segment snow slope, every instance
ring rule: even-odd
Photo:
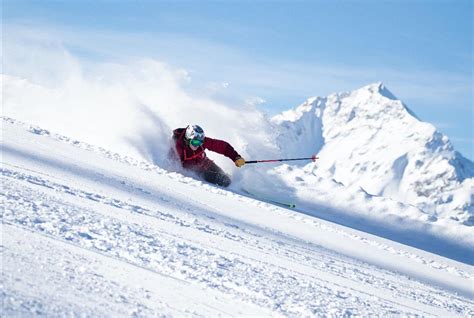
[[[474,270],[472,266],[349,228],[263,202],[164,170],[150,164],[4,118],[2,124],[2,267],[1,278],[2,316],[56,316],[77,315],[100,316],[225,316],[248,315],[318,316],[368,315],[466,316],[474,315]]]

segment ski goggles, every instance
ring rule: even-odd
[[[191,139],[189,142],[190,145],[195,146],[197,147],[202,145],[203,144],[203,140],[195,139]]]

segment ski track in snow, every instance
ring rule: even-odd
[[[466,312],[461,300],[451,299],[452,303],[443,303],[444,293],[426,288],[413,288],[414,283],[406,278],[406,285],[394,280],[383,271],[374,276],[374,268],[363,264],[356,264],[337,255],[328,258],[328,251],[319,252],[315,249],[280,241],[267,243],[261,235],[246,239],[251,233],[241,233],[237,226],[223,224],[229,228],[224,231],[214,226],[212,221],[203,222],[191,216],[187,219],[182,219],[167,213],[130,204],[96,194],[48,182],[40,178],[3,169],[4,196],[5,209],[3,221],[54,238],[59,238],[88,249],[95,250],[138,266],[149,268],[156,272],[170,275],[179,272],[182,279],[199,282],[207,287],[231,294],[236,297],[276,311],[286,315],[311,313],[316,314],[368,314],[373,311],[389,314],[410,314],[410,311],[394,310],[396,301],[385,300],[381,308],[370,305],[373,295],[355,289],[356,296],[342,286],[328,286],[328,282],[315,280],[302,274],[270,269],[274,264],[246,262],[243,255],[229,255],[223,250],[216,250],[213,243],[204,250],[200,247],[204,242],[185,241],[175,233],[169,233],[165,229],[157,231],[140,225],[150,223],[147,217],[152,217],[151,221],[171,222],[181,227],[190,228],[246,245],[253,249],[279,255],[288,261],[295,260],[311,268],[383,289],[387,289],[394,298],[409,298],[425,304],[438,304],[457,313]],[[88,209],[76,207],[67,198],[60,200],[47,194],[48,190],[82,198],[107,207]],[[144,221],[126,215],[121,216],[114,211],[103,212],[113,208],[146,216]],[[304,307],[305,311],[292,311],[290,306],[298,303],[301,307],[301,294],[309,301]],[[345,308],[346,312],[319,312],[315,306],[326,308]],[[352,303],[371,309],[367,313],[350,309]],[[15,182],[26,182],[34,186],[21,187],[24,192],[17,193]],[[245,278],[236,284],[236,270]],[[14,211],[31,211],[25,215],[15,215]],[[327,302],[311,303],[316,299],[327,299]],[[292,296],[298,298],[293,300],[287,295],[289,290],[293,291]],[[213,271],[200,273],[203,269],[210,269]],[[47,189],[33,189],[38,185]],[[278,294],[282,296],[282,301],[278,302]],[[336,302],[328,296],[335,295]],[[127,225],[127,219],[135,222]],[[254,295],[261,294],[261,300]],[[274,252],[275,245],[280,247]],[[436,294],[442,298],[437,300]],[[261,290],[266,285],[267,289]]]
[[[98,179],[88,183],[78,182],[70,178],[5,161],[2,165],[2,276],[1,295],[4,316],[62,316],[66,315],[105,316],[157,316],[184,315],[199,316],[238,315],[329,316],[371,315],[384,316],[473,316],[474,304],[472,300],[401,274],[354,259],[337,252],[267,228],[246,224],[218,214],[211,202],[192,197],[178,202],[170,194],[173,190],[161,191],[151,190],[124,176],[98,174]],[[232,201],[243,202],[256,209],[245,213],[267,211],[298,220],[314,227],[315,236],[322,230],[335,232],[345,239],[362,241],[369,246],[384,250],[465,279],[473,280],[472,273],[394,248],[319,222],[313,218],[217,188],[125,158],[63,138],[58,138],[80,148],[98,153],[109,159],[152,171],[151,176],[163,175],[191,187],[199,187]],[[34,134],[51,136],[41,130],[30,130]],[[116,191],[103,187],[104,183],[121,189]]]

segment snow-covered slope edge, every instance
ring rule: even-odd
[[[454,222],[469,227],[474,226],[474,208],[473,204],[474,188],[474,164],[454,150],[448,138],[437,130],[433,125],[421,121],[381,83],[375,83],[352,92],[333,94],[324,98],[319,97],[311,98],[296,108],[276,116],[272,119],[282,130],[279,143],[286,146],[293,153],[310,150],[318,152],[320,159],[317,163],[306,166],[302,175],[314,175],[343,184],[347,188],[363,189],[370,197],[380,196],[416,206],[421,212],[413,211],[413,219],[419,218],[424,214],[429,222],[451,227]]]
[[[258,201],[156,168],[131,161],[127,158],[52,134],[40,129],[16,124],[11,120],[4,120],[2,130],[2,264],[1,281],[2,315],[42,316],[90,315],[111,316],[202,315],[206,316],[255,315],[312,316],[375,315],[469,316],[473,314],[472,285],[474,275],[472,267],[454,261]]]

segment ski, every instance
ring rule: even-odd
[[[249,190],[242,189],[243,192],[248,195],[252,197],[261,201],[278,205],[288,208],[294,209],[297,206],[293,203],[288,203],[265,198],[259,195],[256,195],[248,191]]]

